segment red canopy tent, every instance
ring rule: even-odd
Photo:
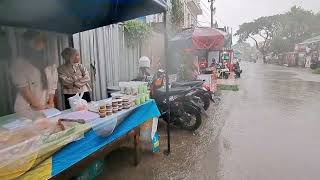
[[[225,38],[226,33],[217,29],[205,27],[198,28],[197,26],[197,28],[187,29],[179,33],[173,38],[169,41],[169,47],[175,49],[185,49],[202,50],[200,49],[207,50],[212,50],[219,49],[223,48],[224,44]]]

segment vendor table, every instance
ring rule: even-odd
[[[90,162],[104,154],[105,154],[110,150],[112,146],[116,145],[130,133],[135,137],[135,147],[137,144],[137,134],[139,134],[139,130],[138,127],[146,121],[155,117],[159,117],[160,113],[154,100],[150,100],[134,109],[129,116],[124,119],[114,130],[112,134],[106,137],[97,136],[95,132],[91,130],[86,133],[83,138],[77,141],[73,142],[68,145],[64,147],[59,151],[54,154],[51,158],[39,165],[38,169],[36,167],[25,174],[26,178],[30,172],[30,177],[37,179],[36,174],[40,176],[38,179],[42,179],[43,177],[47,177],[53,179],[66,179],[72,176],[77,169],[85,166],[89,162]],[[49,171],[50,175],[46,175]]]

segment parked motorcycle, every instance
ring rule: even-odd
[[[206,115],[205,111],[194,98],[194,92],[189,90],[185,90],[180,88],[170,88],[169,95],[169,101],[171,110],[170,111],[170,123],[183,129],[193,131],[199,128],[202,122],[202,114]],[[166,97],[166,92],[164,88],[155,90],[155,95],[152,96],[155,100],[161,113],[161,118],[168,122],[168,103]]]
[[[214,96],[212,92],[210,91],[210,87],[209,87],[201,80],[190,80],[192,81],[186,80],[188,81],[184,81],[172,82],[171,85],[172,88],[182,87],[187,88],[193,88],[195,92],[195,97],[199,97],[201,100],[200,104],[202,105],[205,110],[206,110],[209,108],[210,104],[210,100],[214,102],[213,96]],[[164,77],[164,72],[163,70],[159,70],[158,72],[158,76],[160,76]]]
[[[220,79],[228,79],[230,73],[228,68],[224,67],[226,66],[221,63],[219,63],[219,65],[218,63],[216,67],[217,73],[217,77]]]
[[[201,100],[195,96],[196,91],[192,88],[187,88],[183,87],[177,88],[170,88],[169,92],[169,102],[167,102],[167,96],[165,88],[163,88],[164,82],[164,76],[163,71],[158,71],[154,77],[152,82],[150,86],[151,88],[151,96],[156,102],[161,113],[161,118],[168,122],[169,117],[168,108],[168,103],[170,103],[170,119],[171,119],[170,123],[183,129],[193,131],[199,128],[202,122],[202,115],[207,116],[206,112],[200,104]]]
[[[196,92],[195,91],[195,96],[200,98],[201,100],[201,104],[202,104],[204,109],[207,110],[210,106],[210,101],[215,102],[215,100],[213,92],[210,91],[210,87],[207,86],[204,82],[205,81],[197,80],[195,81],[187,81],[173,82],[171,85],[172,88],[182,87],[189,88],[194,88]]]
[[[236,62],[234,66],[235,78],[240,78],[241,76],[242,70],[240,69],[240,65],[237,61],[237,64]]]
[[[320,66],[320,62],[319,61],[311,63],[310,68],[311,69],[313,70],[319,68]]]

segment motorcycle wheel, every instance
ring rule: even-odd
[[[228,74],[227,73],[223,73],[223,79],[228,79]]]
[[[202,118],[200,112],[185,111],[182,117],[180,117],[181,127],[183,129],[190,131],[194,131],[199,128],[202,122]]]
[[[204,110],[207,111],[210,106],[210,99],[205,97],[204,95],[200,95],[202,96],[198,96],[201,100],[202,101]]]

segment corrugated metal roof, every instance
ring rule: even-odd
[[[314,43],[316,42],[320,42],[320,35],[318,36],[316,36],[312,38],[306,40],[301,43],[299,43],[300,45]]]

